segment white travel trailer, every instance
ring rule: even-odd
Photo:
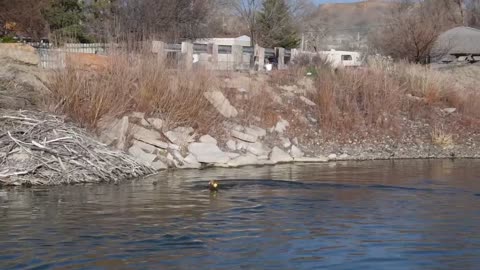
[[[359,52],[349,51],[338,51],[331,49],[333,50],[327,51],[321,51],[320,50],[319,55],[325,58],[334,68],[349,67],[358,67],[362,65],[361,56]]]

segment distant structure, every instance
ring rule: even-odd
[[[475,62],[480,61],[480,30],[475,28],[461,26],[451,29],[445,32],[439,36],[432,50],[431,57],[434,62],[442,62],[446,63],[455,62]]]
[[[194,42],[197,44],[213,44],[229,46],[238,45],[246,47],[251,46],[251,39],[249,36],[243,35],[243,36],[232,38],[216,38],[200,39]]]
[[[340,68],[352,68],[361,67],[363,63],[361,53],[354,51],[339,51],[332,49],[331,50],[314,52],[309,51],[295,50],[292,51],[292,57],[294,62],[296,57],[308,57],[312,60],[315,57],[320,57],[331,65],[331,67],[335,69]]]

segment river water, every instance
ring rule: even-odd
[[[0,269],[480,269],[480,161],[470,160],[410,160],[323,164],[319,165],[288,165],[269,167],[166,172],[151,178],[115,185],[92,185],[0,190]],[[212,193],[206,189],[208,179],[221,179],[219,192]]]

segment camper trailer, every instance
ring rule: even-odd
[[[338,51],[331,49],[333,50],[327,51],[322,51],[318,53],[327,60],[334,68],[349,67],[357,67],[361,66],[362,62],[361,61],[361,57],[359,52],[349,51]]]

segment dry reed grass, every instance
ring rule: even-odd
[[[169,125],[187,125],[207,129],[218,123],[221,117],[203,96],[204,92],[216,87],[216,79],[211,73],[201,70],[192,71],[176,70],[169,70],[162,62],[148,54],[138,54],[116,53],[110,57],[111,63],[108,68],[100,72],[87,72],[71,68],[54,73],[50,86],[52,93],[49,99],[50,109],[57,113],[65,114],[83,126],[94,129],[102,118],[106,116],[119,116],[134,111],[144,112],[148,115],[162,117]]]
[[[430,135],[431,137],[432,144],[439,146],[445,149],[450,149],[454,147],[454,144],[453,135],[445,131],[444,127],[440,126],[435,126],[432,130]]]
[[[340,71],[336,73],[328,72],[320,75],[317,80],[317,91],[313,93],[310,97],[314,102],[318,104],[318,115],[321,125],[324,130],[345,134],[357,130],[365,128],[370,128],[378,130],[387,130],[396,128],[398,113],[402,105],[402,91],[396,83],[385,74],[374,70],[358,70],[356,71]]]
[[[345,69],[333,73],[324,69],[318,69],[316,84],[317,90],[309,96],[318,106],[318,116],[322,130],[336,134],[352,134],[358,131],[368,130],[370,134],[375,132],[396,134],[401,133],[402,122],[407,118],[413,120],[426,119],[430,121],[443,120],[435,118],[437,113],[440,109],[452,107],[462,114],[463,120],[454,124],[461,125],[467,123],[477,123],[480,116],[480,110],[477,105],[480,100],[480,94],[476,91],[467,89],[455,82],[450,74],[423,66],[404,63],[387,65],[374,65],[358,70]]]

